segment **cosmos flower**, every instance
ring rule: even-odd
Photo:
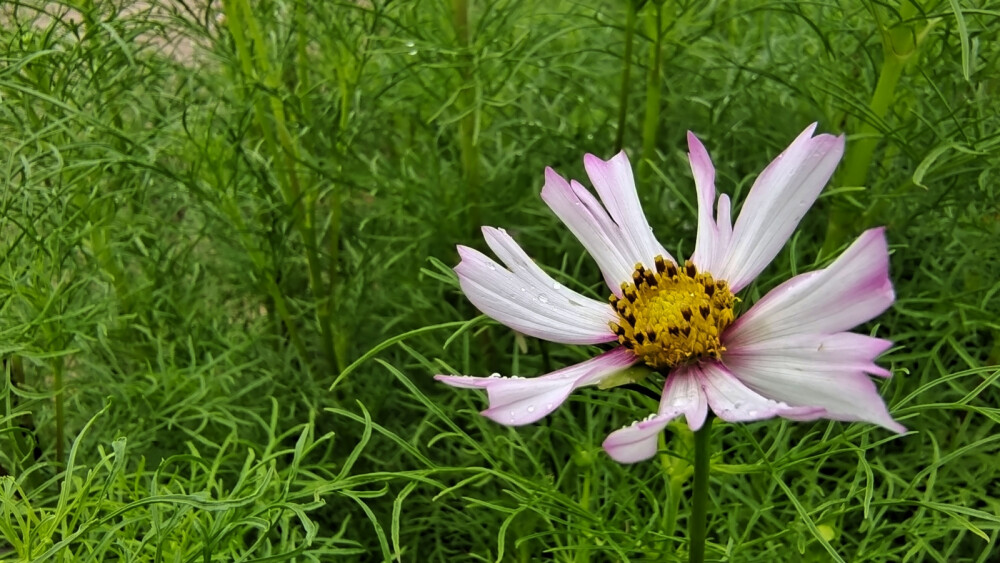
[[[688,133],[689,159],[697,191],[698,219],[695,251],[688,261],[675,260],[656,240],[640,206],[630,165],[624,151],[606,162],[588,153],[583,162],[600,200],[575,180],[569,182],[547,167],[541,197],[595,259],[611,292],[608,303],[592,299],[565,287],[542,270],[503,229],[483,227],[486,242],[502,264],[471,248],[458,246],[461,261],[455,268],[464,294],[479,310],[520,333],[560,343],[588,345],[616,343],[611,349],[591,359],[536,378],[437,375],[435,379],[455,387],[486,390],[490,406],[482,414],[499,423],[512,426],[533,423],[556,409],[575,388],[597,384],[634,363],[643,363],[666,377],[658,412],[609,435],[602,445],[612,458],[623,463],[639,462],[656,454],[658,433],[673,419],[683,414],[692,431],[704,425],[709,407],[722,420],[739,423],[778,416],[794,420],[826,419],[870,422],[902,434],[906,429],[893,420],[869,375],[887,377],[891,374],[873,361],[892,345],[889,341],[846,331],[879,315],[894,302],[884,228],[867,230],[827,268],[795,276],[772,290],[737,318],[734,311],[736,296],[754,280],[783,247],[832,174],[844,151],[844,138],[824,134],[813,136],[813,123],[757,177],[734,224],[728,195],[715,196],[714,167],[704,146],[693,134]]]

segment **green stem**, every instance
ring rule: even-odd
[[[64,365],[63,358],[60,357],[55,359],[53,368],[54,402],[55,411],[56,455],[57,463],[62,464],[65,460],[65,445],[64,447],[65,429],[64,400],[63,394],[64,376]]]
[[[591,481],[592,467],[586,467],[583,481],[581,498],[579,503],[581,507],[586,513],[590,513]],[[585,563],[590,561],[590,551],[586,549],[581,549],[576,551],[574,558],[574,563]],[[586,541],[589,543],[589,534]]]
[[[460,69],[461,82],[458,110],[464,114],[459,123],[459,134],[460,156],[466,193],[466,203],[468,211],[468,232],[473,233],[479,230],[480,202],[479,154],[476,139],[476,128],[477,114],[475,106],[476,94],[473,82],[473,70],[474,62],[470,50],[471,41],[469,19],[470,0],[453,0],[453,23],[459,48],[464,52]]]
[[[622,150],[626,123],[631,72],[631,64],[634,40],[635,25],[637,12],[634,1],[626,2],[627,10],[625,29],[625,44],[623,58],[623,66],[619,109],[616,135],[613,149],[616,153]]]
[[[342,196],[340,186],[333,186],[329,203],[330,211],[330,223],[327,233],[328,257],[328,276],[331,293],[329,299],[336,299],[336,295],[332,293],[339,285],[339,242],[341,230]],[[347,353],[347,336],[344,331],[334,329],[334,351],[337,363],[337,371],[341,372],[346,367]],[[334,322],[331,318],[330,322],[332,326]]]
[[[905,65],[918,53],[921,45],[928,36],[937,20],[927,20],[920,22],[920,10],[912,0],[901,2],[899,11],[900,23],[890,27],[884,20],[880,9],[873,5],[869,8],[882,37],[883,60],[876,86],[869,104],[868,113],[857,125],[853,135],[857,137],[847,148],[837,185],[856,188],[872,184],[868,177],[875,151],[881,139],[877,125],[883,123],[896,97],[897,87]],[[842,201],[835,201],[831,210],[826,237],[822,250],[823,255],[832,255],[852,235],[859,222],[866,222],[875,208],[869,207],[867,216],[861,216],[857,209]]]
[[[324,357],[332,370],[341,364],[336,351],[336,336],[333,329],[333,312],[331,290],[323,281],[315,225],[315,193],[307,185],[304,190],[296,168],[301,158],[299,148],[289,130],[282,99],[275,94],[281,87],[281,71],[271,65],[264,36],[247,0],[234,0],[226,3],[227,18],[244,74],[248,80],[258,77],[263,81],[268,98],[268,105],[259,98],[254,98],[254,114],[264,133],[265,142],[276,163],[284,161],[284,174],[276,174],[285,201],[292,213],[292,222],[304,243],[310,286],[317,305],[317,320],[321,330]]]
[[[845,157],[842,176],[842,184],[848,186],[864,186],[874,152],[880,140],[875,123],[884,119],[895,96],[895,91],[903,69],[903,61],[897,57],[890,55],[884,60],[876,86],[869,107],[869,114],[871,118],[864,121],[857,130],[857,134],[860,138],[853,144]]]
[[[844,161],[839,186],[858,187],[866,185],[868,173],[876,149],[880,140],[875,124],[884,119],[895,97],[895,92],[905,63],[902,59],[887,52],[869,107],[869,118],[862,122],[857,131],[858,139],[849,145]],[[858,210],[843,202],[838,202],[832,208],[823,249],[823,255],[831,255],[839,248],[854,229],[854,223],[859,215]]]
[[[674,537],[676,530],[677,519],[680,509],[680,502],[683,492],[683,486],[690,476],[688,464],[680,459],[676,459],[669,455],[664,454],[659,457],[664,472],[668,475],[668,490],[669,496],[667,501],[663,532],[665,539],[661,552],[667,553],[673,550]],[[664,433],[660,433],[658,438],[659,448],[662,451],[666,449],[666,438]]]
[[[709,449],[711,434],[711,417],[709,417],[701,428],[695,432],[694,441],[694,475],[692,497],[692,509],[689,524],[689,563],[704,563],[705,550],[707,513],[709,471],[710,465],[710,454]]]
[[[669,481],[669,497],[667,507],[667,512],[664,530],[664,535],[668,537],[666,545],[668,550],[673,542],[672,536],[675,535],[677,518],[680,508],[680,500],[682,495],[684,480],[679,478],[671,478]]]
[[[647,76],[646,93],[646,103],[643,129],[642,156],[639,167],[641,178],[649,173],[649,164],[652,160],[655,152],[657,134],[659,126],[661,87],[660,73],[662,61],[662,17],[663,9],[662,4],[654,3],[653,10],[649,17],[653,26],[652,32],[654,39]]]

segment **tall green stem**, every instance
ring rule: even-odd
[[[695,432],[694,441],[694,475],[692,497],[692,509],[689,524],[689,563],[703,563],[705,554],[709,471],[710,465],[710,454],[709,450],[712,420],[710,416],[701,428]]]
[[[906,62],[915,55],[937,20],[919,20],[919,12],[914,2],[905,0],[901,3],[899,15],[901,23],[890,28],[883,22],[879,7],[871,6],[872,13],[882,37],[883,60],[874,92],[870,101],[867,114],[859,122],[852,134],[858,138],[848,145],[837,185],[849,187],[862,187],[871,183],[868,176],[875,151],[881,139],[877,125],[884,121],[896,97],[897,87]],[[823,255],[831,255],[853,234],[859,215],[858,210],[841,201],[836,201],[831,209],[827,231],[822,251]]]
[[[473,82],[474,61],[470,49],[471,41],[469,19],[469,11],[471,0],[453,0],[453,23],[459,48],[464,51],[460,67],[461,87],[459,110],[464,114],[459,123],[459,136],[460,156],[466,193],[466,203],[468,211],[468,232],[476,232],[479,228],[480,203],[479,198],[480,187],[478,146],[476,142],[476,124],[477,118],[475,86]]]
[[[649,164],[652,160],[655,152],[657,134],[659,127],[661,87],[660,75],[662,60],[662,21],[663,7],[662,3],[654,3],[649,17],[651,21],[654,43],[652,48],[647,76],[645,113],[643,127],[642,157],[639,168],[641,176],[646,176],[649,171]]]
[[[292,214],[292,223],[304,242],[310,285],[317,307],[316,314],[322,335],[324,356],[330,368],[336,368],[342,363],[337,354],[337,336],[334,332],[332,287],[324,283],[315,226],[315,193],[310,185],[303,186],[297,170],[300,154],[299,148],[289,130],[282,99],[276,94],[281,88],[281,71],[271,65],[264,35],[247,0],[233,0],[224,3],[229,27],[245,77],[249,80],[259,76],[267,93],[267,103],[261,97],[254,97],[253,105],[255,117],[262,130],[265,142],[276,163],[283,162],[283,168],[275,176],[281,188],[283,197]],[[290,333],[295,329],[288,327]]]
[[[683,493],[683,487],[690,476],[689,465],[685,460],[664,454],[660,458],[661,464],[665,473],[669,476],[668,481],[668,490],[669,496],[666,502],[666,511],[663,529],[663,534],[666,539],[661,550],[664,553],[671,551],[674,543],[673,537],[676,531],[677,518],[680,511],[680,503]],[[659,450],[666,450],[666,438],[663,432],[658,436]]]
[[[62,356],[54,359],[53,376],[54,396],[56,445],[56,453],[57,463],[61,464],[65,462],[65,434],[64,395],[64,362]]]
[[[856,132],[860,138],[849,145],[842,169],[840,185],[850,187],[857,187],[865,185],[872,159],[880,139],[873,121],[881,121],[886,115],[895,97],[895,92],[904,64],[903,60],[888,53],[883,63],[874,93],[869,106],[869,113],[873,120],[864,120]],[[832,255],[851,233],[854,222],[858,215],[857,210],[843,202],[839,202],[832,207],[823,249],[823,255]]]
[[[623,58],[623,65],[618,118],[616,135],[614,143],[614,152],[619,152],[623,147],[624,134],[626,123],[630,85],[632,56],[637,12],[635,2],[631,0],[625,3],[627,11],[625,29],[625,44]]]

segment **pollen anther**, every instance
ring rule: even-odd
[[[623,298],[612,296],[609,300],[619,316],[619,322],[610,323],[611,330],[617,335],[620,343],[640,357],[646,364],[655,369],[665,369],[706,358],[718,359],[725,349],[720,342],[721,333],[734,321],[733,306],[736,300],[725,281],[715,280],[707,272],[700,273],[690,260],[681,268],[659,256],[654,259],[653,270],[637,264],[630,283],[621,284]]]

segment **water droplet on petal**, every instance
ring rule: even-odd
[[[546,296],[542,295],[540,295],[539,294],[538,299],[541,303],[547,303],[550,301],[549,300]]]
[[[750,417],[755,417],[759,415],[759,411],[758,411],[754,409],[749,409],[746,414]]]
[[[496,372],[495,372],[491,374],[490,373],[489,378],[494,379],[498,379],[502,377],[500,373]]]
[[[487,265],[488,269],[496,271],[496,265],[492,262],[488,262]]]
[[[556,290],[560,289],[560,284],[557,282],[553,282],[552,287],[552,288]]]
[[[527,410],[528,413],[533,413],[535,410],[535,406],[533,405],[529,405],[526,410]]]
[[[546,409],[549,410],[553,409],[554,408],[554,404],[550,402],[546,404]]]

